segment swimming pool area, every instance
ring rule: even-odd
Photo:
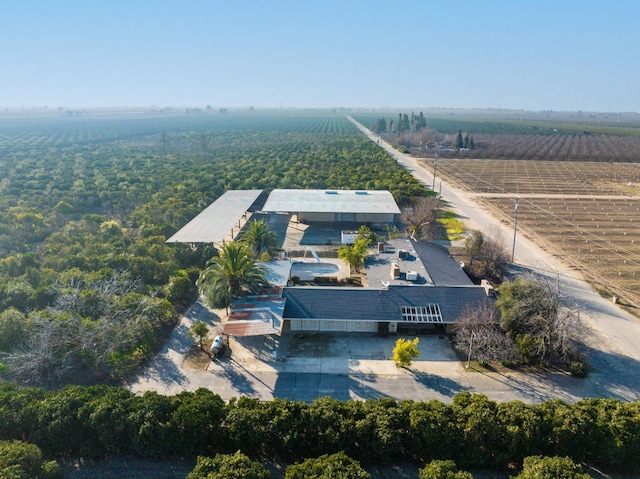
[[[318,276],[335,274],[339,271],[339,267],[337,264],[325,262],[294,262],[291,266],[290,276],[297,276],[303,281],[311,281],[314,277]]]

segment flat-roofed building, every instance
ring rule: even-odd
[[[324,190],[302,189],[276,189],[271,192],[262,209],[263,212],[278,213],[285,212],[295,214],[298,221],[303,223],[320,222],[336,223],[340,222],[351,223],[393,223],[396,215],[400,214],[400,210],[391,193],[384,190]]]

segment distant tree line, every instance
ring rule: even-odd
[[[378,118],[371,124],[370,129],[377,134],[390,133],[399,133],[407,131],[420,131],[427,127],[427,121],[422,111],[417,116],[413,111],[410,116],[405,113],[399,113],[397,121],[395,122],[391,119],[387,122],[386,118],[382,117]]]
[[[46,458],[97,457],[128,455],[144,458],[187,458],[240,451],[254,459],[275,458],[290,463],[341,451],[364,464],[411,462],[426,464],[433,460],[452,460],[463,468],[504,468],[511,464],[521,464],[526,456],[570,456],[574,461],[612,470],[631,471],[640,469],[640,402],[627,402],[611,399],[584,399],[572,405],[555,399],[535,406],[516,401],[500,403],[488,400],[485,396],[462,393],[455,396],[450,405],[434,400],[426,402],[398,401],[387,398],[372,400],[343,402],[325,397],[306,403],[280,399],[266,402],[244,397],[226,402],[206,388],[167,397],[151,392],[138,396],[124,389],[104,386],[83,387],[75,386],[51,392],[33,388],[25,389],[5,383],[0,386],[0,440],[21,440],[38,446]]]

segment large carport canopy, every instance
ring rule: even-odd
[[[222,243],[229,235],[233,236],[233,231],[236,226],[240,230],[242,219],[261,194],[262,190],[231,190],[226,192],[166,241],[169,243]]]
[[[267,212],[312,213],[369,213],[400,214],[400,210],[390,192],[383,190],[335,190],[275,189],[270,193],[262,211]]]

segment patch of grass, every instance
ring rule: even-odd
[[[446,210],[441,210],[439,214],[438,221],[443,227],[446,235],[446,239],[452,241],[461,239],[464,237],[465,229],[464,223],[459,219],[458,215],[450,211]]]

